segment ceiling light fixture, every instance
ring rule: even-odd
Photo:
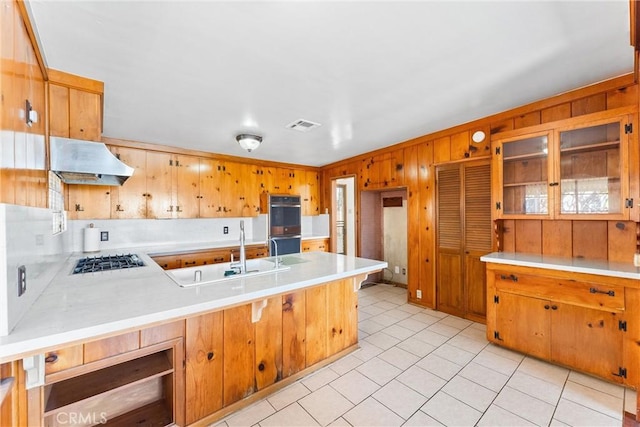
[[[472,138],[473,142],[478,143],[480,143],[484,141],[486,136],[485,132],[480,130],[478,130],[472,134]]]
[[[260,136],[248,134],[241,134],[236,136],[237,141],[241,147],[249,152],[259,147],[262,141],[262,137]]]

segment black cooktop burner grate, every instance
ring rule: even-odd
[[[122,255],[108,255],[83,258],[78,261],[72,273],[74,274],[105,271],[138,267],[146,265],[136,254],[124,254]]]

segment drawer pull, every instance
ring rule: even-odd
[[[57,362],[58,358],[58,355],[54,353],[49,355],[45,358],[45,362],[48,363],[53,363]]]
[[[589,292],[593,294],[598,293],[607,295],[613,297],[615,296],[615,291],[611,290],[607,291],[601,291],[596,288],[592,288],[594,287],[590,288]]]
[[[502,275],[500,276],[502,280],[506,280],[509,279],[515,282],[519,281],[518,280],[518,277],[515,275],[512,274],[508,276],[506,275]]]

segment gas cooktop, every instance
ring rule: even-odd
[[[106,271],[139,267],[145,265],[143,261],[135,254],[123,254],[121,255],[107,255],[83,258],[78,261],[73,271],[73,274]]]

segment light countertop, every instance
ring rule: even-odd
[[[324,283],[381,270],[387,267],[386,262],[322,252],[313,252],[290,255],[301,258],[308,262],[291,265],[291,269],[275,273],[243,278],[239,277],[225,282],[184,288],[179,287],[167,275],[165,271],[150,259],[149,253],[172,252],[156,246],[144,250],[128,249],[127,252],[137,253],[146,265],[138,268],[72,275],[71,272],[77,260],[88,255],[83,253],[74,254],[69,257],[52,281],[9,335],[0,338],[0,363],[53,349],[71,343],[142,327],[155,323],[177,319],[238,304],[246,303]],[[113,254],[117,251],[104,251],[98,254]],[[220,247],[231,246],[225,242]],[[189,250],[198,250],[192,245]]]
[[[533,254],[506,252],[494,252],[480,257],[483,262],[557,270],[598,275],[631,279],[640,279],[640,268],[635,267],[632,263],[611,262],[606,260],[599,260],[575,258],[567,258]]]

